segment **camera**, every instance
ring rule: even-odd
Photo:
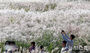
[[[61,31],[64,32],[64,30]]]

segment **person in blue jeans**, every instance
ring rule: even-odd
[[[66,45],[69,50],[68,49],[68,53],[72,53],[73,45],[73,40],[75,37],[75,35],[71,34],[70,37],[66,34],[64,30],[61,31],[63,32],[61,32],[63,40],[67,41],[67,44]]]

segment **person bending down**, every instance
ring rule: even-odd
[[[76,37],[72,34],[71,33],[70,38],[64,31],[63,29],[61,33],[62,34],[62,38],[66,41],[67,41],[66,47],[69,49],[68,52],[68,53],[72,53],[73,45],[73,39]]]

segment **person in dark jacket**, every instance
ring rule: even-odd
[[[31,42],[31,48],[30,46],[29,51],[31,53],[34,49],[35,51],[35,42]]]

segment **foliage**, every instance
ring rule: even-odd
[[[43,36],[39,38],[37,38],[39,39],[34,42],[36,42],[38,46],[42,45],[47,48],[45,49],[51,53],[53,49],[55,49],[57,47],[61,48],[61,43],[62,39],[60,38],[61,37],[57,38],[53,36],[53,31],[47,30],[43,33]],[[59,49],[58,51],[60,51]]]
[[[52,3],[50,4],[46,4],[44,10],[45,11],[49,11],[47,10],[53,9],[54,10],[57,5],[56,3]]]
[[[4,49],[4,47],[3,49],[4,43],[0,43],[1,53],[3,53]]]
[[[17,46],[20,48],[20,47],[27,48],[27,50],[30,46],[30,44],[25,42],[19,41],[15,41]]]

